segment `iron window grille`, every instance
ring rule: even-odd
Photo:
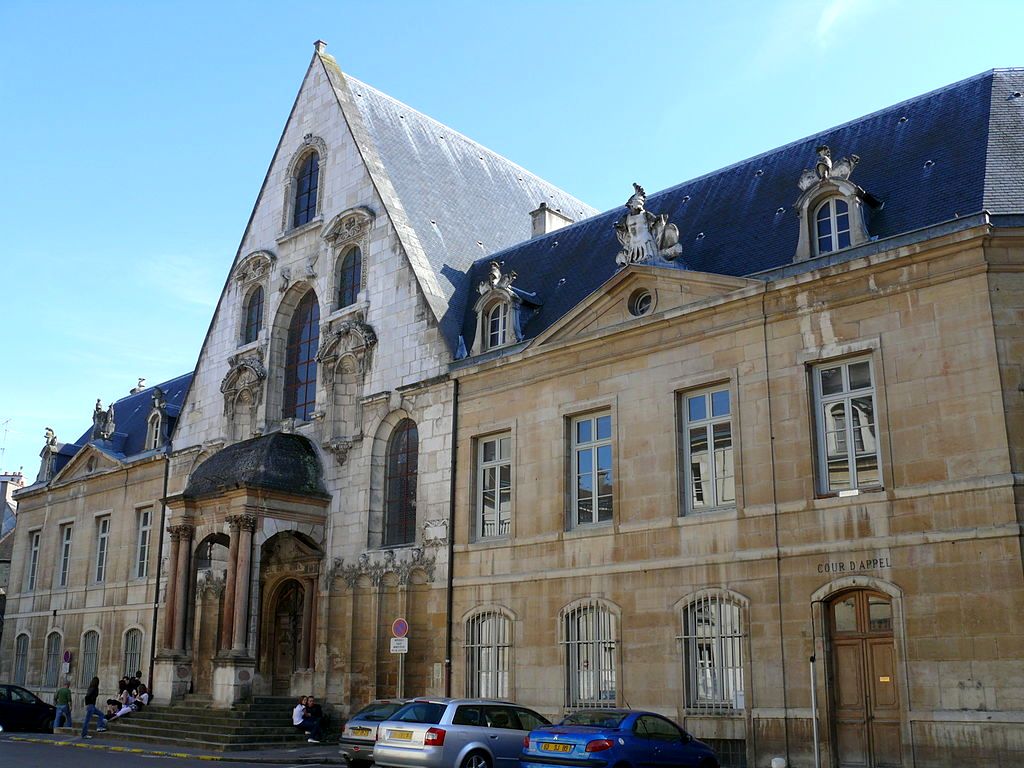
[[[734,449],[733,445],[731,396],[728,388],[721,387],[683,395],[681,411],[681,445],[683,454],[685,511],[698,512],[721,507],[736,506]]]
[[[610,414],[605,412],[572,419],[572,524],[577,525],[611,522],[613,515],[612,419]]]
[[[481,439],[478,442],[477,505],[478,512],[477,535],[480,539],[508,535],[510,531],[511,515],[511,492],[512,488],[511,469],[511,437],[509,433]]]
[[[403,419],[396,427],[388,443],[385,485],[385,507],[384,546],[398,546],[413,543],[415,539],[416,517],[416,497],[418,470],[418,432],[415,423],[409,419]]]
[[[467,674],[466,697],[506,699],[510,698],[510,666],[512,621],[499,611],[485,611],[470,617],[466,623],[465,649]]]
[[[319,158],[316,152],[311,152],[303,161],[295,180],[296,185],[293,220],[293,227],[300,227],[316,217],[319,174]]]
[[[26,634],[19,634],[16,639],[15,646],[14,683],[18,685],[25,686],[27,682],[27,673],[29,642],[29,636]]]
[[[80,676],[80,686],[87,687],[92,678],[97,675],[98,663],[98,656],[99,634],[94,630],[90,630],[83,635],[82,646],[82,652]]]
[[[140,629],[134,628],[129,630],[125,635],[124,642],[123,673],[131,677],[137,671],[141,669],[142,633]]]
[[[698,711],[743,710],[744,704],[743,643],[744,639],[741,606],[724,595],[706,594],[689,603],[683,610],[681,638],[684,652],[684,672],[687,708]]]
[[[43,687],[53,688],[57,687],[59,677],[61,657],[61,637],[59,633],[55,632],[47,634],[45,656]]]
[[[291,320],[286,344],[284,398],[284,416],[303,421],[309,421],[316,406],[317,364],[316,357],[319,346],[319,307],[314,293],[311,289],[301,299]]]
[[[861,359],[816,366],[813,370],[813,385],[815,398],[819,477],[822,491],[827,493],[881,486],[880,459],[880,446],[877,434],[874,379],[871,359]]]
[[[561,625],[562,633],[561,642],[565,650],[565,706],[572,709],[585,707],[592,708],[615,707],[617,702],[618,658],[618,638],[617,617],[607,605],[595,600],[590,600],[574,606],[563,613]]]

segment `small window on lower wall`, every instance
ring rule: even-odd
[[[477,613],[466,621],[465,631],[466,675],[466,696],[472,698],[508,699],[510,695],[510,660],[512,641],[512,622],[506,615],[494,610]]]
[[[683,672],[687,708],[700,711],[743,710],[745,703],[744,695],[742,606],[727,595],[712,593],[702,595],[687,604],[682,611],[682,637],[684,663]]]
[[[692,513],[725,507],[733,507],[736,503],[736,479],[732,416],[733,410],[731,393],[727,385],[680,394],[679,411],[679,447],[681,459],[684,513]]]
[[[817,438],[817,453],[820,491],[826,494],[880,487],[882,483],[876,407],[873,364],[869,357],[817,365],[812,370]]]
[[[593,599],[572,605],[563,611],[561,617],[561,642],[565,650],[565,707],[572,708],[616,707],[619,673],[618,642],[618,616],[603,602]]]

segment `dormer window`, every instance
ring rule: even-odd
[[[262,325],[264,306],[264,292],[262,286],[256,286],[249,294],[245,302],[244,323],[242,338],[243,345],[255,342],[258,338]]]
[[[311,151],[301,162],[295,180],[295,199],[293,221],[293,227],[300,227],[316,217],[319,173],[319,156],[315,151]]]
[[[487,345],[488,350],[502,346],[507,343],[507,336],[509,312],[509,307],[507,303],[503,301],[499,301],[488,311],[487,327],[488,325]]]
[[[833,197],[828,199],[819,206],[815,218],[816,224],[817,250],[818,255],[846,248],[851,245],[851,234],[849,205],[845,199],[838,197]]]
[[[161,437],[161,419],[159,413],[155,413],[148,419],[148,426],[146,444],[146,450],[155,450],[160,447]]]

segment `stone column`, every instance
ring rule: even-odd
[[[169,530],[171,547],[168,563],[167,591],[165,599],[165,618],[163,643],[164,649],[174,650],[176,601],[178,575],[177,570],[180,545],[180,532],[177,526],[170,526]]]
[[[232,516],[227,518],[230,531],[229,558],[221,619],[219,650],[224,651],[231,649],[233,640],[234,608],[237,579],[240,521],[242,516]]]
[[[190,565],[191,545],[194,528],[191,524],[183,524],[171,527],[172,535],[176,529],[180,540],[177,555],[177,559],[174,613],[174,630],[173,649],[177,651],[184,651],[185,647],[186,622],[188,602],[190,589]]]
[[[302,643],[300,650],[300,669],[310,669],[310,663],[312,640],[312,618],[313,596],[316,581],[307,578],[303,580],[304,592],[302,623],[303,630]]]
[[[233,653],[248,654],[248,623],[249,591],[251,576],[251,555],[253,536],[257,521],[255,515],[240,515],[239,520],[239,534],[234,601],[234,620],[232,646]]]

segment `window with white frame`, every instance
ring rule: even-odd
[[[617,702],[618,656],[618,636],[617,617],[608,606],[595,600],[578,604],[564,611],[561,618],[561,642],[565,650],[565,706],[569,708],[594,707],[615,707]]]
[[[14,683],[18,685],[25,686],[27,681],[27,674],[29,643],[29,636],[23,633],[16,636],[15,646]]]
[[[695,512],[735,505],[736,500],[731,394],[727,385],[682,395],[680,411],[681,423],[681,442],[685,512]]]
[[[125,634],[124,639],[123,674],[130,676],[134,676],[141,668],[142,642],[142,631],[136,628],[128,630]]]
[[[868,357],[855,360],[818,365],[813,370],[813,383],[816,414],[818,464],[821,491],[825,493],[835,493],[864,488],[881,486],[880,453],[876,417],[873,363]]]
[[[155,450],[160,447],[161,435],[161,418],[158,413],[154,413],[149,419],[148,424],[146,447],[147,450]]]
[[[71,554],[73,527],[70,523],[60,527],[61,549],[59,568],[59,586],[65,588],[68,584],[71,559]]]
[[[465,639],[466,667],[466,697],[506,699],[510,698],[510,662],[512,622],[508,617],[497,611],[486,611],[475,614],[467,620]]]
[[[93,676],[97,676],[98,664],[98,654],[99,636],[98,632],[94,630],[90,630],[83,635],[82,642],[80,674],[79,684],[86,689]]]
[[[146,578],[148,574],[150,535],[152,524],[152,515],[153,511],[151,507],[146,507],[138,510],[138,535],[136,555],[135,578]]]
[[[507,343],[508,339],[509,313],[509,304],[505,301],[498,301],[489,310],[487,316],[487,349],[497,348]]]
[[[477,538],[487,538],[508,535],[510,531],[511,515],[511,437],[509,433],[478,439],[477,444]]]
[[[39,531],[33,531],[29,533],[29,555],[26,582],[26,587],[28,591],[33,591],[36,587],[37,582],[41,532]]]
[[[683,672],[687,707],[696,710],[742,710],[744,706],[743,645],[742,611],[740,605],[723,595],[714,593],[701,596],[684,606],[682,618],[682,636],[684,663]]]
[[[57,687],[59,677],[61,657],[61,650],[62,638],[58,632],[52,632],[47,635],[46,641],[43,686],[53,688]]]
[[[571,425],[572,463],[572,526],[611,522],[613,513],[612,423],[611,413],[602,412],[572,419]]]
[[[97,519],[97,536],[95,570],[95,582],[99,583],[104,581],[106,575],[109,543],[110,523],[110,516],[105,516]]]
[[[823,254],[849,247],[851,243],[851,233],[849,204],[843,197],[830,197],[818,207],[815,217],[817,254]]]

